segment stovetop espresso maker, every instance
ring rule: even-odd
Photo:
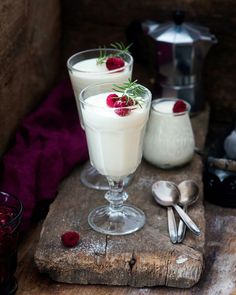
[[[168,23],[160,24],[154,21],[148,20],[140,23],[139,29],[134,33],[134,27],[137,29],[137,23],[131,28],[132,32],[128,34],[128,41],[134,42],[134,54],[144,61],[143,54],[149,58],[146,60],[155,70],[155,82],[160,90],[158,96],[163,97],[175,97],[183,99],[189,102],[191,106],[191,113],[196,113],[202,110],[204,105],[204,97],[202,87],[202,71],[205,58],[211,46],[217,42],[215,36],[209,32],[208,28],[193,24],[184,22],[185,11],[175,11],[173,14],[173,21]],[[140,37],[142,33],[145,38]],[[145,50],[147,52],[140,52]]]

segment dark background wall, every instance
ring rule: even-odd
[[[210,31],[215,34],[218,40],[218,44],[212,47],[207,57],[205,65],[204,76],[204,82],[205,96],[210,103],[212,108],[212,119],[221,121],[236,119],[236,22],[236,0],[182,0],[178,1],[174,0],[122,0],[118,1],[114,0],[99,1],[93,0],[62,0],[63,26],[63,64],[72,53],[84,49],[93,48],[99,45],[108,44],[115,41],[126,41],[126,37],[124,32],[130,22],[136,19],[151,19],[161,22],[165,22],[171,19],[172,11],[176,9],[182,9],[186,11],[186,21],[194,22],[209,27]]]
[[[236,8],[235,0],[143,0],[108,0],[104,1],[88,0],[0,0],[0,7],[0,140],[0,157],[8,147],[16,129],[23,117],[38,105],[45,95],[55,83],[57,78],[68,77],[66,66],[66,61],[69,56],[79,50],[91,48],[117,41],[126,41],[125,30],[132,20],[139,19],[153,19],[159,22],[164,22],[170,20],[173,9],[184,9],[186,13],[186,20],[199,23],[210,28],[211,32],[217,36],[219,43],[211,49],[206,60],[204,75],[204,86],[207,100],[211,103],[212,121],[231,121],[235,118],[236,108]],[[134,68],[134,72],[140,82],[148,83],[149,79],[148,72],[142,71],[140,76],[140,68],[137,63]]]

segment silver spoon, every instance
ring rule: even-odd
[[[178,236],[177,233],[177,227],[175,218],[173,210],[171,206],[168,206],[167,208],[167,212],[168,228],[169,234],[171,242],[175,244],[176,243],[177,243]],[[153,194],[153,195],[155,199],[155,194]]]
[[[177,186],[173,182],[165,181],[156,181],[152,186],[152,192],[155,199],[160,205],[165,206],[173,206],[180,216],[180,217],[190,230],[196,235],[200,235],[200,230],[197,226],[191,219],[177,204],[179,200],[180,196],[180,192]]]
[[[178,188],[180,192],[180,198],[178,204],[182,206],[183,206],[183,211],[187,213],[187,207],[192,204],[196,202],[198,198],[199,192],[199,188],[197,184],[192,180],[184,180],[186,181],[182,181],[178,186]],[[180,220],[178,228],[178,243],[182,242],[184,238],[186,230],[186,225],[182,222],[184,221]]]

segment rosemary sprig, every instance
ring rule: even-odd
[[[102,50],[106,48],[105,44],[103,47],[99,46],[100,52],[99,51],[99,56],[97,60],[97,64],[100,65],[104,63],[106,61],[107,57],[105,50]]]
[[[123,52],[129,52],[129,49],[132,45],[132,43],[127,46],[124,46],[126,45],[122,42],[114,42],[116,43],[111,43],[110,46],[115,49],[121,50]]]
[[[104,49],[108,47],[104,46],[102,47],[100,46],[99,45],[100,53],[100,54],[97,60],[97,64],[100,65],[104,63],[105,63],[106,59],[110,57],[118,57],[124,53],[127,52],[129,52],[129,49],[132,45],[132,43],[127,46],[125,46],[123,42],[115,42],[110,44],[111,48],[113,48],[119,50],[120,50],[120,52],[116,54],[110,54],[108,55]]]
[[[124,82],[122,85],[118,85],[114,84],[113,86],[114,86],[113,90],[116,92],[120,93],[122,94],[118,97],[121,98],[124,96],[127,97],[127,105],[130,99],[131,100],[137,104],[141,107],[142,107],[142,104],[141,104],[144,100],[142,97],[142,96],[145,92],[145,88],[141,85],[137,83],[137,80],[131,81],[131,79],[129,79],[128,82]]]

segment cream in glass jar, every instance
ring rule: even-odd
[[[185,101],[173,98],[164,98],[162,99],[157,99],[152,101],[151,111],[144,142],[144,157],[147,161],[156,166],[164,169],[168,169],[184,165],[192,159],[194,151],[195,142],[193,132],[189,115],[190,105]],[[182,105],[179,109],[177,104]]]

